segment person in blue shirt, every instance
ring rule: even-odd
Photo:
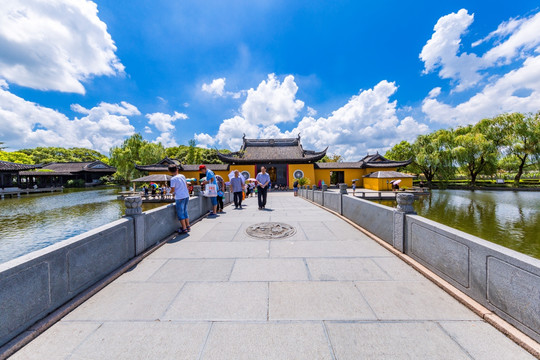
[[[257,187],[258,201],[259,210],[265,209],[265,207],[267,199],[267,195],[268,187],[270,183],[270,177],[268,173],[267,174],[266,169],[263,165],[261,168],[261,172],[257,174],[256,178],[258,185]]]
[[[205,165],[200,165],[199,167],[199,171],[204,174],[205,174],[206,178],[207,179],[200,184],[204,185],[209,184],[215,184],[217,188],[217,184],[216,177],[212,170],[207,169]],[[213,217],[217,215],[217,197],[210,197],[211,202],[213,207],[213,212],[212,210],[208,216]]]

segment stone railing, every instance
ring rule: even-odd
[[[174,233],[180,226],[176,216],[175,205],[171,204],[142,213],[140,197],[130,197],[126,199],[126,216],[119,220],[5,263],[0,264],[0,358],[2,353],[1,347],[19,335],[40,320],[109,275],[140,254]],[[210,199],[200,196],[190,198],[188,205],[188,212],[190,219],[195,220],[206,214],[211,208]],[[227,191],[224,196],[224,203],[230,203],[232,196]]]
[[[346,189],[342,189],[338,192],[317,191],[301,188],[299,195],[342,215],[381,239],[399,251],[411,257],[475,300],[540,343],[540,260],[531,257],[422,217],[415,214],[412,206],[414,194],[401,194],[397,196],[398,208],[396,209],[346,195]]]

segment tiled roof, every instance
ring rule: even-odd
[[[15,163],[4,161],[0,161],[0,171],[19,171],[38,168],[42,166],[40,165],[31,165]]]
[[[243,144],[239,152],[227,154],[218,153],[218,156],[223,162],[236,164],[249,163],[312,163],[323,158],[326,154],[326,149],[320,152],[312,151],[303,149],[299,138],[271,139],[243,139]]]
[[[112,174],[116,172],[116,168],[108,165],[100,161],[94,161],[92,162],[77,162],[55,163],[51,163],[43,166],[42,169],[53,170],[48,172],[30,171],[26,171],[19,173],[22,175],[36,176],[55,175],[72,175],[76,173],[83,172],[106,173]]]
[[[178,166],[181,170],[181,162],[177,159],[171,159],[167,157],[165,157],[165,158],[158,162],[154,164],[144,165],[139,165],[135,164],[135,168],[138,170],[143,171],[168,171],[168,166],[173,164]]]
[[[205,165],[207,169],[209,169],[213,171],[226,171],[228,170],[230,165],[228,164],[203,164]],[[191,165],[185,164],[187,165],[182,165],[182,166],[181,170],[188,171],[199,171],[199,165]]]
[[[414,178],[414,176],[395,171],[377,171],[379,172],[374,172],[370,174],[363,176],[366,178]]]
[[[373,155],[368,155],[363,158],[357,162],[330,162],[322,163],[320,162],[315,164],[315,167],[321,169],[353,169],[376,168],[394,168],[406,166],[412,162],[411,160],[401,161],[397,161],[389,160],[378,154]]]
[[[362,162],[319,162],[315,164],[315,168],[322,169],[349,169],[362,168],[363,164]]]

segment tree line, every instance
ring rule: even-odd
[[[195,147],[195,140],[190,140],[188,146],[183,145],[166,148],[160,143],[153,143],[143,139],[142,135],[137,133],[128,138],[120,145],[110,149],[110,158],[94,150],[83,148],[39,147],[32,149],[23,149],[15,151],[6,151],[6,147],[0,141],[0,160],[24,164],[46,164],[54,162],[86,162],[99,160],[109,165],[116,167],[117,171],[114,176],[116,180],[127,182],[144,174],[135,169],[134,165],[145,165],[155,163],[166,157],[177,159],[183,164],[209,164],[222,163],[217,156],[217,150]],[[228,150],[219,150],[225,153],[231,152]]]
[[[473,125],[464,126],[453,129],[440,129],[426,135],[419,135],[413,143],[403,141],[391,148],[385,155],[388,159],[397,160],[412,159],[412,163],[403,170],[418,174],[422,174],[430,187],[433,180],[447,181],[452,179],[459,174],[466,175],[471,185],[475,187],[478,177],[482,175],[491,176],[500,173],[514,173],[514,185],[518,186],[521,178],[526,171],[539,170],[540,164],[540,112],[533,114],[511,113],[484,119]]]

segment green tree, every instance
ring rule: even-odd
[[[135,169],[135,164],[140,165],[155,163],[164,158],[166,153],[162,144],[151,143],[143,139],[141,135],[137,133],[126,139],[121,146],[111,148],[110,153],[110,165],[117,168],[116,178],[128,182],[133,179],[142,176],[142,172]]]
[[[472,186],[476,186],[476,180],[478,175],[482,173],[488,175],[493,174],[497,167],[498,148],[495,142],[489,139],[487,135],[482,132],[483,126],[474,126],[471,125],[455,129],[455,142],[457,146],[453,150],[453,154],[457,162],[463,170],[468,176]]]
[[[539,113],[526,115],[518,113],[510,114],[506,116],[508,126],[508,140],[506,144],[508,153],[516,159],[516,165],[517,172],[514,178],[514,186],[518,186],[525,169],[535,165],[540,153],[540,111]]]
[[[35,163],[31,157],[24,153],[18,151],[12,152],[7,152],[0,150],[0,160],[5,161],[16,163],[25,164],[33,164]]]
[[[33,158],[33,163],[40,164],[44,164],[54,162],[86,162],[100,160],[106,156],[94,150],[83,148],[73,148],[51,147],[37,147],[32,149],[26,149],[18,150]]]
[[[427,135],[423,135],[419,136],[413,145],[413,149],[415,153],[415,163],[418,168],[425,176],[429,187],[434,178],[445,182],[455,175],[455,168],[453,163],[452,150],[454,143],[453,131],[442,129]]]
[[[404,140],[399,143],[395,145],[389,150],[385,153],[384,157],[390,160],[401,161],[411,159],[414,161],[407,166],[402,169],[408,171],[415,173],[420,173],[418,166],[416,163],[415,150],[412,144]]]
[[[328,155],[327,153],[320,161],[321,162],[341,162],[343,161],[343,157],[341,155],[337,154],[332,154]]]

